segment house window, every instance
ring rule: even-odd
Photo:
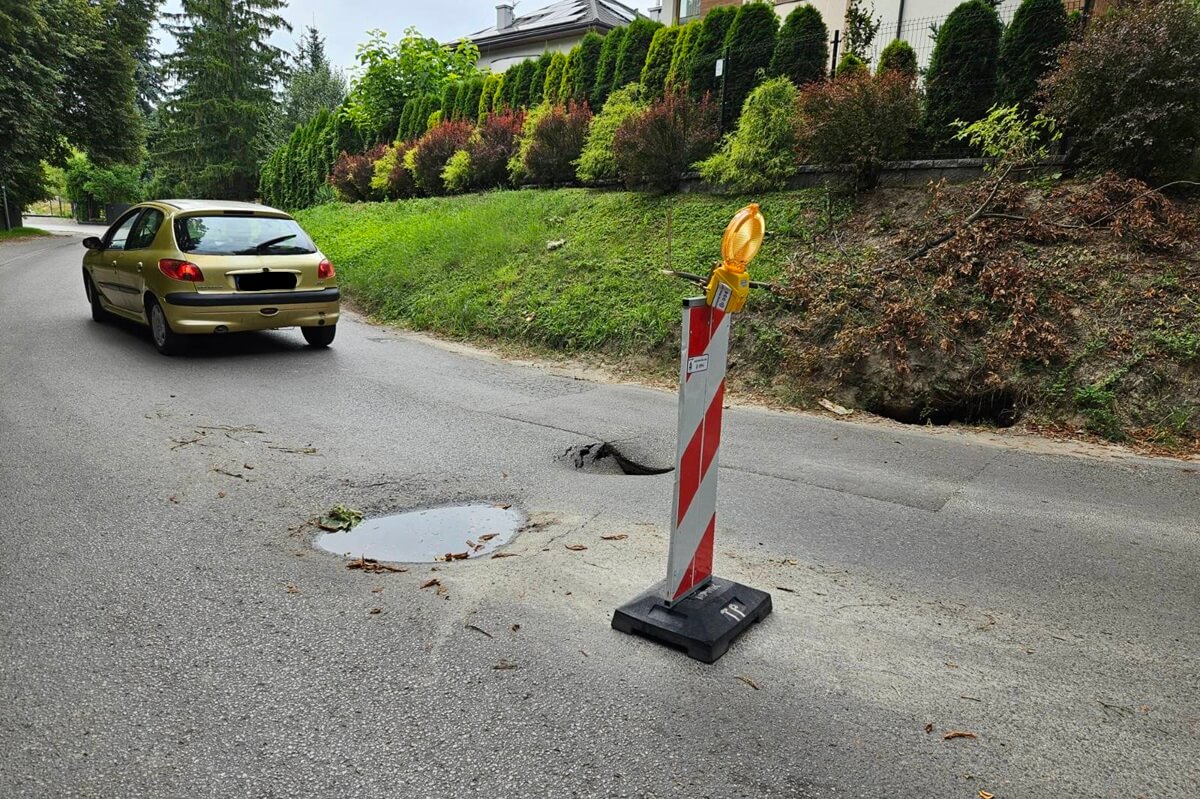
[[[700,0],[680,0],[680,22],[685,23],[699,17],[701,11],[700,4]]]

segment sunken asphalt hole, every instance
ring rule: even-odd
[[[601,472],[609,472],[618,471],[626,475],[641,476],[658,475],[673,471],[673,467],[659,467],[640,462],[625,454],[614,444],[607,442],[594,442],[570,446],[557,458],[569,463],[578,470]]]
[[[314,544],[324,551],[354,559],[364,558],[373,560],[405,563],[436,562],[471,559],[488,556],[515,537],[525,523],[525,515],[508,504],[472,504],[439,507],[365,519],[349,531],[328,532],[318,537]]]
[[[906,424],[943,426],[952,424],[985,425],[1005,428],[1013,426],[1020,418],[1015,393],[1004,390],[999,390],[959,397],[929,398],[916,403],[904,404],[881,402],[867,408],[870,412]]]

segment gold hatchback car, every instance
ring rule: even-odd
[[[163,200],[138,204],[119,217],[103,236],[84,239],[83,279],[94,320],[105,321],[114,315],[148,325],[158,351],[171,355],[183,349],[187,335],[263,330],[297,326],[310,346],[327,347],[334,340],[340,307],[334,268],[293,218],[281,211],[254,203],[220,201]]]

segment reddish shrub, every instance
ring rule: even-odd
[[[524,112],[505,111],[497,114],[489,114],[479,126],[467,146],[471,164],[471,182],[474,187],[486,189],[504,185],[509,182],[508,162],[519,149],[519,136],[524,120]]]
[[[707,94],[697,103],[684,92],[673,90],[649,108],[626,119],[617,130],[614,138],[613,151],[619,177],[631,188],[644,187],[659,191],[669,191],[677,188],[683,176],[693,164],[711,155],[719,138],[716,108]]]
[[[395,160],[388,172],[387,178],[388,196],[396,199],[412,197],[417,194],[417,187],[412,172],[407,169],[404,162],[407,152],[415,146],[410,142],[400,142],[395,145]]]
[[[445,194],[445,188],[442,173],[448,161],[455,152],[464,148],[471,136],[473,128],[469,122],[459,120],[443,123],[426,132],[416,144],[416,153],[414,157],[414,178],[417,186],[427,194]]]
[[[555,185],[571,182],[575,177],[575,162],[581,154],[592,115],[587,105],[571,103],[568,107],[560,106],[544,107],[531,117],[532,124],[525,133],[527,140],[522,143],[522,164],[525,176],[530,182]]]
[[[340,200],[346,202],[358,202],[377,199],[371,187],[371,181],[374,174],[374,163],[385,154],[388,145],[380,144],[361,154],[350,154],[344,151],[337,158],[328,181]]]

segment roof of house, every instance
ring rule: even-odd
[[[560,0],[552,4],[532,12],[515,17],[511,25],[501,30],[495,25],[465,37],[480,47],[494,47],[531,39],[552,38],[595,29],[610,29],[630,23],[639,15],[637,11],[614,0]]]

